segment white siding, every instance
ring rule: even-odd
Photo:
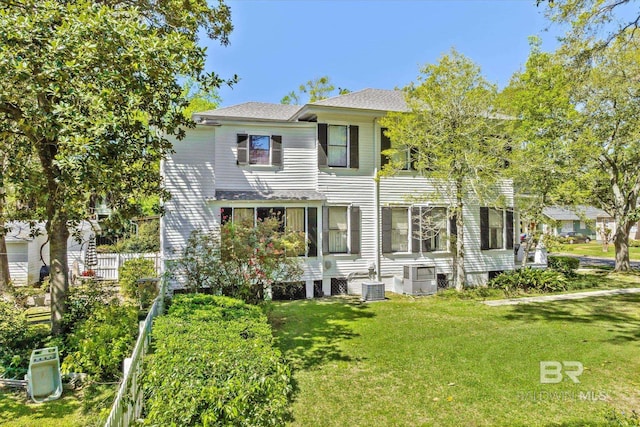
[[[216,183],[216,189],[244,191],[259,190],[263,191],[276,190],[315,190],[317,183],[316,125],[304,123],[293,126],[261,125],[226,125],[216,128],[215,136],[216,174],[220,179]],[[260,165],[237,165],[237,134],[262,135],[282,135],[283,166],[279,167]]]
[[[163,169],[166,188],[171,194],[171,199],[165,202],[165,214],[162,220],[163,224],[162,231],[163,254],[169,258],[180,252],[193,229],[210,229],[213,214],[210,204],[205,203],[207,198],[213,198],[215,185],[214,158],[214,144],[215,128],[202,126],[189,131],[185,140],[174,142],[174,153],[164,162]]]
[[[25,285],[29,283],[28,266],[29,268],[28,257],[28,249],[29,241],[6,241],[10,276],[14,284],[19,285]]]

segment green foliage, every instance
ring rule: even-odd
[[[633,410],[629,412],[619,411],[615,409],[608,409],[605,413],[604,418],[606,419],[608,426],[625,427],[640,427],[640,411]]]
[[[206,91],[225,82],[217,74],[205,72],[206,50],[197,43],[202,34],[227,44],[231,26],[229,9],[222,0],[215,5],[199,0],[147,2],[70,0],[66,1],[13,0],[4,3],[0,11],[0,124],[0,153],[13,160],[5,164],[4,184],[13,186],[21,202],[30,204],[31,219],[46,221],[52,264],[67,265],[66,248],[69,224],[89,218],[91,202],[97,196],[105,199],[121,215],[128,218],[139,213],[139,200],[152,195],[168,196],[156,166],[171,150],[170,135],[182,140],[185,128],[194,124],[181,113],[188,103],[179,81],[180,76],[194,78]],[[68,286],[66,270],[58,273],[54,269],[51,276],[53,313],[52,320],[53,331],[58,334],[65,305],[64,297]]]
[[[105,381],[116,380],[122,376],[122,364],[125,358],[129,356],[134,346],[138,330],[138,310],[135,306],[121,305],[115,300],[108,305],[99,307],[91,313],[90,317],[78,326],[75,330],[67,339],[69,348],[75,349],[65,357],[61,367],[62,372],[83,372],[88,374],[92,379]]]
[[[4,376],[8,378],[17,378],[21,379],[26,372],[28,368],[31,353],[33,349],[42,347],[49,333],[48,327],[44,325],[29,325],[22,314],[22,310],[11,303],[0,300],[0,376]]]
[[[112,245],[102,245],[97,248],[99,252],[103,253],[107,252],[120,253],[148,253],[160,251],[160,239],[159,220],[141,221],[137,228],[137,233],[132,232]]]
[[[63,331],[71,333],[84,321],[88,319],[96,310],[105,305],[110,303],[117,298],[116,292],[108,285],[96,282],[88,281],[80,286],[75,286],[70,289],[67,300],[67,310],[63,319]]]
[[[304,251],[304,236],[299,233],[287,230],[281,231],[279,221],[275,218],[268,218],[257,222],[255,228],[252,224],[228,222],[222,226],[221,233],[196,231],[192,233],[182,254],[171,266],[171,270],[175,277],[182,279],[187,289],[196,291],[207,288],[215,294],[235,297],[251,304],[257,304],[263,301],[268,290],[275,284],[296,282],[302,274],[302,270],[299,259],[296,255]]]
[[[155,264],[153,260],[141,258],[136,259],[127,260],[119,270],[119,283],[121,291],[125,297],[133,300],[139,305],[141,309],[149,307],[151,303],[157,294],[157,286],[156,282],[150,282],[138,283],[139,279],[156,277]]]
[[[568,277],[572,277],[576,275],[576,271],[579,267],[580,262],[578,258],[563,256],[548,256],[548,267],[563,274]]]
[[[434,194],[409,193],[413,196],[449,200],[456,215],[459,242],[464,241],[464,228],[463,206],[469,203],[503,205],[497,181],[505,175],[505,170],[512,144],[504,131],[504,120],[496,109],[497,88],[483,77],[478,66],[459,52],[454,50],[442,56],[436,64],[428,64],[421,68],[417,80],[403,89],[409,112],[391,112],[379,122],[381,126],[387,128],[386,135],[391,139],[391,149],[383,153],[391,160],[382,169],[381,176],[390,176],[407,167],[407,153],[410,153],[412,167],[423,176],[431,178],[436,190]],[[454,280],[457,290],[463,289],[465,276],[463,263],[454,263]],[[461,260],[464,255],[464,247],[460,243],[456,248],[456,256]]]
[[[563,291],[567,289],[567,281],[562,273],[548,269],[544,270],[527,267],[527,268],[504,272],[489,281],[488,286],[492,288],[500,289],[504,291],[505,295],[512,295],[518,293],[519,291],[528,292],[532,291],[545,293]]]
[[[154,351],[146,361],[144,377],[146,419],[146,423],[151,425],[210,426],[282,426],[288,416],[288,405],[292,393],[291,370],[282,360],[280,352],[273,347],[273,338],[265,317],[258,307],[248,305],[232,298],[201,295],[176,295],[167,314],[156,319],[153,331]]]
[[[281,104],[289,104],[298,105],[303,103],[303,98],[308,95],[308,102],[311,103],[334,96],[336,89],[329,76],[323,76],[309,81],[304,84],[299,85],[298,92],[294,91],[290,92],[281,99]],[[338,95],[343,95],[352,92],[348,89],[344,88],[338,88]]]

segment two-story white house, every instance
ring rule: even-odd
[[[411,163],[407,161],[407,169],[392,177],[374,179],[387,158],[380,153],[391,146],[378,122],[388,111],[406,111],[406,106],[401,91],[367,89],[301,106],[251,102],[194,114],[197,127],[174,145],[175,152],[163,164],[162,171],[166,186],[173,196],[166,202],[161,227],[162,254],[167,260],[181,251],[193,229],[212,229],[229,219],[250,218],[258,220],[276,211],[290,228],[305,232],[308,250],[304,256],[306,297],[346,292],[359,293],[359,282],[369,279],[367,274],[371,268],[389,291],[402,292],[404,266],[434,266],[439,285],[445,286],[452,276],[454,251],[449,237],[456,234],[455,223],[447,218],[447,200],[424,199],[423,194],[435,194],[434,182],[411,169]],[[472,205],[465,208],[465,265],[468,284],[481,284],[498,272],[514,269],[513,208],[499,209]],[[513,187],[506,180],[500,187],[508,206],[513,206]],[[418,232],[428,216],[430,233]]]

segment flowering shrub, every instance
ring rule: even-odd
[[[181,257],[172,263],[171,270],[175,277],[183,280],[187,289],[195,293],[206,287],[215,294],[234,297],[255,305],[264,300],[266,291],[276,285],[296,282],[302,274],[302,268],[298,256],[304,250],[304,236],[300,233],[281,229],[281,224],[275,217],[257,221],[255,228],[252,223],[236,223],[228,222],[223,225],[219,233],[195,231],[190,237]]]
[[[94,277],[96,276],[96,272],[93,270],[89,269],[82,272],[81,275],[83,277]]]

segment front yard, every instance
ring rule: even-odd
[[[274,303],[271,317],[279,347],[294,366],[298,389],[293,406],[293,426],[398,426],[450,425],[479,426],[527,426],[532,425],[591,426],[610,425],[605,415],[612,410],[640,410],[640,294],[565,302],[505,307],[488,307],[476,301],[447,297],[410,298],[387,293],[388,301],[364,304],[353,298],[344,298]],[[541,384],[540,379],[540,361],[576,361],[583,364],[584,371],[575,384],[567,376],[558,384]]]
[[[603,247],[601,243],[597,242],[589,242],[591,243],[573,244],[564,244],[559,252],[560,252],[577,256],[583,256],[598,257],[614,259],[615,257],[615,249],[613,244],[610,244],[607,252],[603,252]],[[630,261],[640,261],[640,247],[629,247]]]

